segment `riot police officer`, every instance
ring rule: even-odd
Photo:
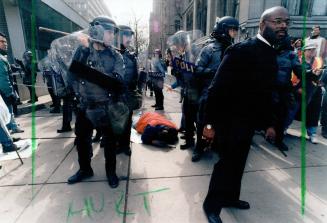
[[[163,60],[162,62],[162,57],[161,50],[157,49],[155,49],[154,53],[154,57],[151,64],[152,70],[153,71],[149,72],[149,76],[153,85],[153,89],[155,96],[155,104],[151,106],[154,107],[156,111],[157,110],[164,110],[164,98],[163,91],[165,72],[165,68]]]
[[[124,79],[125,87],[126,91],[125,91],[127,102],[129,106],[130,112],[127,126],[119,141],[119,145],[118,152],[123,152],[127,155],[131,155],[130,142],[131,131],[133,110],[140,108],[140,103],[136,100],[138,100],[138,95],[142,89],[138,89],[138,72],[137,57],[135,53],[130,51],[130,47],[133,41],[134,32],[129,26],[123,25],[119,26],[120,42],[120,52],[123,57],[124,61],[125,68]]]
[[[182,110],[182,118],[184,122],[185,132],[184,136],[185,144],[180,145],[180,149],[183,150],[190,148],[194,145],[194,135],[196,119],[198,108],[198,84],[192,72],[182,69],[178,65],[177,61],[182,61],[185,63],[189,63],[193,62],[193,56],[191,52],[191,38],[189,33],[183,30],[176,32],[173,36],[169,38],[168,43],[174,56],[172,73],[176,78],[182,88],[183,99]]]
[[[86,178],[93,176],[93,171],[91,167],[92,147],[92,133],[94,128],[101,128],[103,133],[105,162],[106,173],[110,187],[114,188],[118,186],[119,182],[116,172],[116,147],[117,141],[127,120],[125,114],[130,112],[124,107],[123,92],[123,86],[124,66],[123,59],[119,52],[113,46],[113,42],[118,29],[114,20],[105,16],[100,16],[91,21],[88,31],[90,37],[88,42],[88,46],[80,46],[76,51],[73,57],[73,61],[70,67],[71,74],[70,76],[73,88],[79,103],[76,119],[75,129],[76,139],[76,145],[80,169],[72,176],[68,179],[68,183],[71,184],[79,182]],[[125,111],[123,113],[117,114],[118,109]]]
[[[201,51],[199,55],[195,64],[196,66],[196,76],[199,81],[200,88],[199,110],[197,124],[197,141],[192,157],[192,161],[196,162],[200,160],[203,153],[205,147],[207,146],[205,142],[202,138],[202,134],[204,126],[203,119],[204,105],[207,99],[208,93],[208,88],[222,60],[225,50],[231,45],[232,45],[237,34],[239,28],[239,24],[238,20],[234,18],[229,16],[225,16],[218,20],[214,26],[211,34],[211,38],[209,42]]]

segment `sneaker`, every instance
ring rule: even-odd
[[[309,139],[311,143],[316,144],[318,143],[317,136],[314,134],[310,136]]]
[[[116,174],[112,174],[107,176],[109,186],[112,188],[114,188],[118,187],[119,183],[119,180]]]
[[[11,133],[12,134],[19,133],[23,133],[24,131],[24,130],[18,127],[17,128],[12,130]]]
[[[3,153],[13,152],[19,150],[20,148],[16,146],[18,145],[13,144],[9,146],[2,146],[3,148]]]

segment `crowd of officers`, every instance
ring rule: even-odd
[[[175,47],[167,50],[165,65],[160,50],[154,52],[155,56],[148,75],[152,81],[148,86],[154,91],[156,100],[153,106],[157,110],[164,110],[164,99],[163,92],[166,67],[170,66],[172,75],[176,76],[176,82],[172,87],[180,86],[182,90],[182,116],[180,130],[186,143],[179,146],[182,150],[194,147],[192,161],[197,163],[208,148],[216,149],[220,158],[214,169],[211,179],[208,193],[203,204],[203,208],[210,223],[222,222],[219,216],[222,207],[235,207],[241,209],[250,209],[249,203],[239,199],[243,172],[253,136],[256,131],[264,131],[266,139],[284,151],[288,149],[283,140],[285,131],[296,117],[302,102],[301,95],[306,90],[307,117],[306,122],[308,135],[312,143],[317,143],[316,136],[321,107],[324,113],[321,122],[323,126],[322,133],[326,138],[326,95],[322,106],[322,87],[326,85],[326,78],[321,65],[317,65],[317,56],[325,57],[324,39],[318,35],[320,27],[314,26],[312,35],[302,45],[299,40],[292,44],[287,32],[290,21],[288,11],[282,7],[273,7],[265,11],[261,16],[258,35],[234,45],[234,39],[238,33],[239,23],[237,19],[227,16],[219,19],[214,26],[210,38],[200,51],[195,53],[190,46],[189,33],[180,30],[172,39],[170,44]],[[106,173],[110,187],[115,188],[120,184],[116,172],[116,151],[123,152],[127,155],[131,155],[130,141],[133,110],[140,108],[140,97],[145,79],[139,70],[136,55],[129,50],[134,32],[129,26],[118,26],[112,18],[100,16],[91,21],[88,31],[89,41],[79,46],[74,53],[68,76],[64,76],[73,95],[65,100],[71,106],[71,98],[76,98],[75,144],[78,154],[79,170],[67,180],[70,185],[95,175],[91,166],[93,130],[97,129],[96,142],[101,138],[104,149]],[[180,60],[195,64],[192,72],[179,69],[174,59],[176,55]],[[67,117],[60,132],[71,131],[70,123],[71,117]],[[119,50],[113,45],[118,33],[120,40]],[[305,77],[305,90],[301,87]],[[172,49],[179,53],[172,56]]]

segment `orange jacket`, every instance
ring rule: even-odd
[[[145,112],[140,118],[136,125],[136,131],[141,134],[143,133],[146,126],[149,125],[153,126],[160,125],[164,125],[173,128],[177,129],[176,125],[172,122],[170,121],[164,116],[158,113],[154,112]]]

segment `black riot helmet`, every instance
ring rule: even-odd
[[[168,45],[173,46],[177,46],[181,47],[186,46],[190,44],[190,34],[188,32],[181,30],[177,32],[173,35],[174,36],[169,37],[167,43],[168,41]]]
[[[115,21],[111,18],[107,16],[99,16],[95,18],[94,18],[89,27],[89,36],[95,40],[103,41],[104,33],[106,30],[110,30],[114,32],[116,34],[118,31],[118,29]]]
[[[123,35],[130,36],[134,35],[134,32],[131,28],[131,27],[124,25],[120,25],[118,26],[120,35]]]
[[[216,22],[216,23],[213,28],[213,30],[211,34],[211,37],[219,39],[222,39],[226,41],[231,42],[233,41],[228,32],[229,32],[230,29],[233,29],[238,30],[239,28],[239,21],[236,19],[230,16],[226,16],[221,18]]]
[[[131,28],[131,27],[124,25],[120,25],[118,26],[119,30],[119,37],[120,41],[121,49],[125,49],[123,48],[130,46],[131,43],[132,45],[134,32]],[[126,42],[124,44],[123,40],[123,36],[127,37],[125,38]]]

